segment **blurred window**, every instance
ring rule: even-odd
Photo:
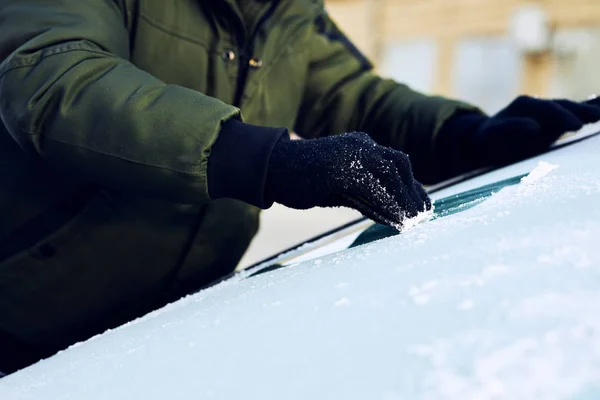
[[[521,76],[521,64],[519,51],[515,45],[511,43],[510,39],[503,37],[474,37],[460,40],[455,51],[453,70],[453,95],[458,98],[472,103],[480,107],[486,112],[491,113],[498,111],[509,103],[514,97],[518,95]]]
[[[422,40],[395,42],[389,43],[383,50],[382,59],[380,66],[380,72],[384,76],[405,84],[418,91],[426,93],[431,93],[434,89],[434,84],[437,55],[437,47],[435,41],[424,39]]]
[[[592,94],[600,94],[600,27],[588,27],[590,28],[560,29],[555,35],[554,58],[554,71],[550,88],[549,95],[553,97],[563,97],[575,99],[583,99]]]

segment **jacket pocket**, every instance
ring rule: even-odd
[[[54,207],[43,214],[27,223],[3,241],[2,248],[7,256],[0,264],[0,331],[7,332],[21,341],[35,345],[46,345],[66,342],[71,339],[54,333],[67,331],[66,326],[72,323],[73,317],[86,301],[86,294],[94,285],[94,271],[83,262],[77,262],[80,243],[87,241],[92,231],[90,217],[99,217],[103,202],[91,193],[82,193],[82,195]]]
[[[51,235],[77,216],[86,206],[94,195],[97,190],[89,189],[80,190],[80,191],[66,200],[52,206],[41,214],[31,219],[4,238],[0,242],[0,263],[34,246],[45,238]],[[38,247],[41,254],[52,253],[50,247],[42,245]]]
[[[189,234],[191,216],[197,211],[195,207],[175,205],[138,198],[121,196],[105,191],[96,191],[79,212],[57,230],[23,251],[0,263],[0,329],[23,342],[57,350],[124,323],[155,308],[170,283],[174,267],[181,256],[182,246]]]

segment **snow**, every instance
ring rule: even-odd
[[[459,304],[459,309],[464,310],[469,310],[473,308],[474,306],[474,302],[471,300],[465,300]]]
[[[334,303],[334,306],[337,307],[346,307],[350,306],[351,302],[349,298],[345,297],[343,297]]]
[[[521,179],[521,183],[526,185],[530,185],[534,184],[552,171],[559,167],[559,166],[550,164],[544,161],[540,161],[536,167],[526,176]]]
[[[405,232],[424,222],[431,220],[434,216],[434,206],[429,210],[424,211],[418,213],[415,217],[404,219],[401,225],[400,225],[395,228],[401,232]]]
[[[504,189],[474,207],[452,215],[419,224],[399,235],[249,278],[242,275],[170,305],[139,320],[92,339],[0,381],[0,400],[70,399],[115,400],[138,398],[146,400],[213,398],[305,399],[310,398],[378,399],[464,399],[468,400],[539,399],[600,399],[600,251],[598,245],[600,231],[600,136],[443,190],[435,199],[529,172],[532,179]]]

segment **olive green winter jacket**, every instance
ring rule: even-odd
[[[367,59],[352,45],[325,12],[322,0],[264,0],[256,15],[243,15],[235,0],[0,0],[0,307],[0,369],[11,370],[165,304],[233,270],[257,230],[259,208],[236,200],[211,201],[207,188],[207,164],[213,145],[226,121],[235,118],[258,126],[290,128],[306,138],[352,131],[366,131],[380,143],[404,150],[414,159],[417,178],[433,180],[441,166],[435,161],[434,135],[446,119],[467,106],[444,98],[423,96],[398,83],[378,77]],[[263,131],[239,130],[240,144],[248,134],[265,136],[264,159],[268,161],[270,128]]]

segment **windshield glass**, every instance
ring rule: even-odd
[[[434,202],[434,219],[440,218],[460,212],[465,211],[481,203],[503,188],[512,185],[518,184],[525,175],[520,175],[477,188],[455,195],[440,199]],[[354,241],[350,247],[354,247],[392,236],[398,235],[400,232],[391,227],[379,224],[376,224],[366,230]]]
[[[346,249],[355,247],[400,234],[395,228],[379,224],[375,224],[369,221],[356,222],[353,231],[352,226],[347,228],[347,232],[343,231],[338,238],[325,237],[302,247],[289,252],[293,254],[283,254],[269,262],[265,263],[249,275],[254,276],[287,266],[295,264]],[[526,174],[522,174],[460,193],[436,200],[434,204],[434,219],[442,218],[460,212],[465,211],[480,204],[505,187],[518,184]]]

